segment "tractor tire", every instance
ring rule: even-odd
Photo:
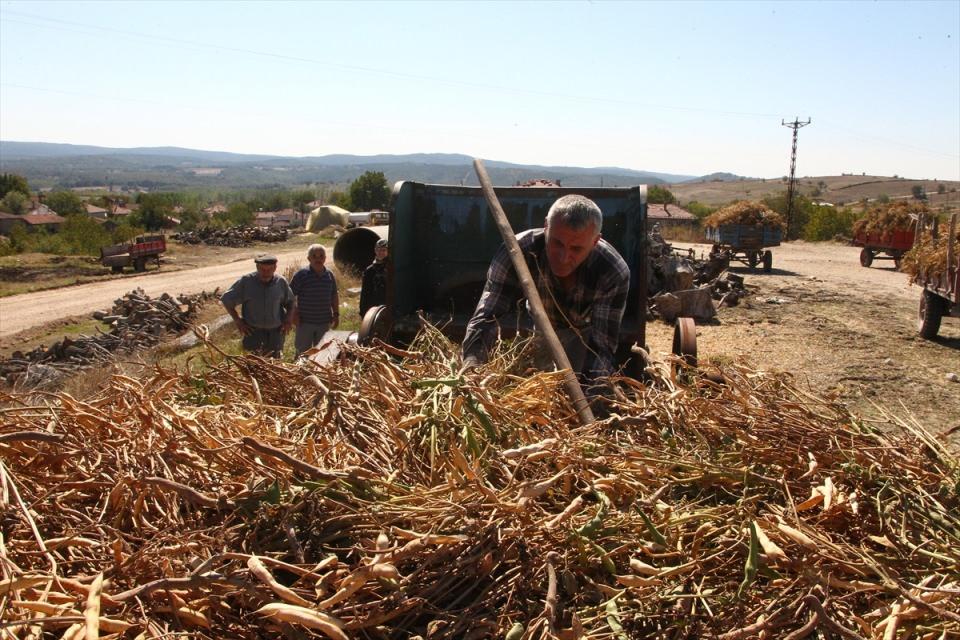
[[[772,269],[772,265],[773,259],[771,250],[766,250],[763,254],[762,260],[763,268],[764,273],[770,273]]]
[[[928,290],[924,290],[921,296],[918,312],[917,324],[919,335],[925,339],[932,340],[937,337],[941,323],[942,318],[944,314],[945,302],[941,297]]]
[[[874,253],[865,247],[860,253],[859,259],[862,267],[869,268],[873,261]]]

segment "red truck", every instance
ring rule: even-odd
[[[145,271],[148,260],[155,260],[159,269],[160,258],[166,249],[166,241],[164,235],[146,235],[137,237],[133,242],[118,244],[100,248],[101,264],[111,267],[113,273],[121,273],[126,266],[132,266],[136,272]]]

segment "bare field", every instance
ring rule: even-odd
[[[925,188],[931,206],[960,207],[960,182],[945,180],[917,180],[879,176],[829,176],[811,177],[806,176],[797,179],[798,193],[832,204],[853,204],[864,198],[872,200],[884,195],[893,198],[911,198],[913,187],[918,185]],[[673,184],[668,187],[682,203],[696,201],[713,206],[725,204],[737,199],[758,199],[785,191],[788,185],[781,179],[755,179],[729,182],[704,182]],[[944,185],[944,194],[937,193],[939,184]],[[814,197],[814,191],[819,188],[820,193]]]

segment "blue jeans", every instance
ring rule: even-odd
[[[281,331],[280,327],[271,329],[255,328],[251,327],[252,333],[242,338],[242,345],[244,350],[248,352],[279,358],[282,352],[285,336]]]

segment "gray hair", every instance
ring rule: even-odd
[[[313,244],[308,247],[307,255],[308,259],[316,254],[321,254],[326,257],[326,251],[325,247],[321,244]]]
[[[597,204],[588,198],[577,194],[572,194],[561,197],[552,205],[547,214],[546,221],[548,227],[554,222],[558,222],[576,230],[585,228],[588,224],[592,223],[597,234],[601,233],[603,216],[601,211]]]

